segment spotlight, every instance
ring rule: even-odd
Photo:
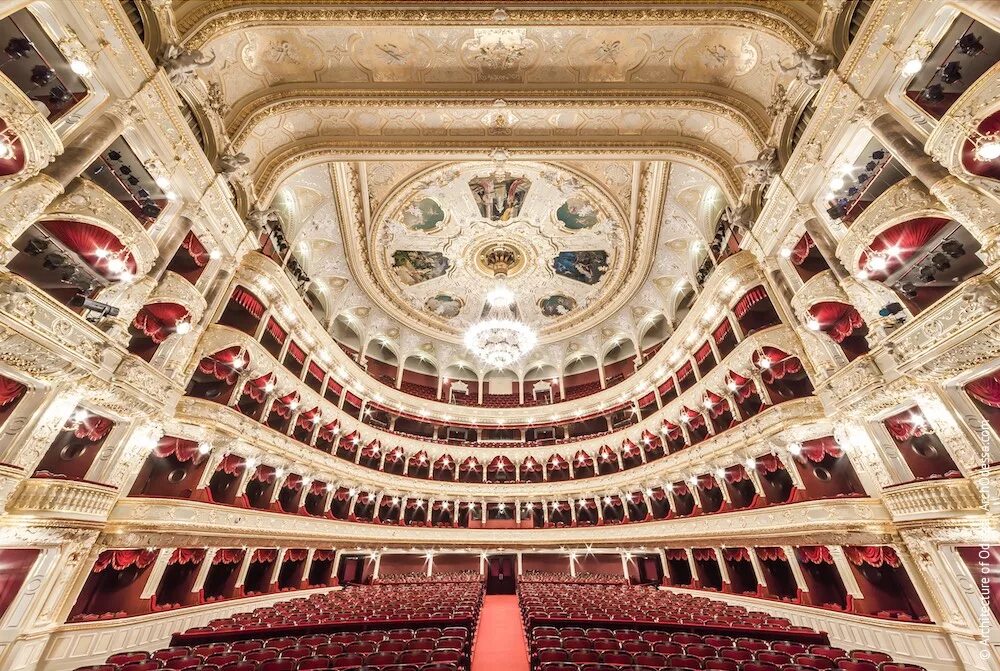
[[[89,65],[81,59],[73,59],[70,63],[70,69],[79,76],[84,77],[88,77],[91,75],[92,71]]]
[[[94,313],[87,315],[87,320],[93,322],[99,321],[100,319],[118,316],[120,309],[108,304],[90,299],[84,294],[77,294],[70,299],[70,305],[76,307],[81,307],[87,313]]]
[[[49,101],[55,108],[60,109],[73,101],[73,95],[64,88],[60,86],[57,86],[50,89]]]
[[[935,253],[930,260],[937,271],[944,271],[950,269],[951,265],[948,256],[942,253]]]
[[[39,87],[46,86],[56,75],[55,71],[51,68],[43,64],[33,66],[31,72],[30,81]]]
[[[960,38],[956,43],[958,51],[964,55],[970,56],[974,57],[982,52],[984,48],[981,38],[972,33],[967,33]]]
[[[940,77],[941,81],[947,84],[952,84],[962,79],[961,66],[958,61],[951,61],[942,69]]]
[[[925,101],[933,103],[942,101],[944,97],[943,87],[939,84],[931,84],[921,94]]]
[[[10,39],[3,51],[13,60],[15,60],[29,57],[34,53],[35,49],[33,44],[28,38],[15,37]]]
[[[42,239],[35,238],[29,241],[24,250],[28,254],[31,256],[37,256],[46,251],[49,247],[49,243]]]
[[[950,257],[954,259],[963,256],[965,253],[964,247],[958,240],[946,240],[941,246],[942,251]]]
[[[921,266],[918,271],[918,274],[921,280],[925,283],[929,283],[935,281],[935,270],[933,266]]]

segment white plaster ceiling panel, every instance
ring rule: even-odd
[[[792,54],[791,46],[769,34],[736,27],[648,26],[565,27],[461,26],[405,27],[382,25],[364,26],[261,26],[246,27],[218,35],[201,48],[216,52],[221,67],[216,70],[228,103],[234,105],[253,91],[285,84],[402,84],[489,85],[534,84],[551,86],[584,83],[687,83],[716,84],[744,91],[766,106],[774,79],[774,61]]]

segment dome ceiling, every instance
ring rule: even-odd
[[[653,317],[672,322],[705,257],[721,209],[738,200],[750,161],[768,144],[775,104],[794,83],[787,67],[814,28],[816,2],[664,3],[638,9],[594,7],[568,21],[562,10],[514,2],[502,9],[475,2],[401,8],[391,3],[208,1],[176,4],[177,42],[216,56],[200,95],[220,119],[219,146],[246,156],[246,173],[235,178],[249,203],[282,211],[285,233],[311,278],[329,326],[351,330],[357,346],[381,341],[403,361],[415,352],[443,368],[469,359],[460,339],[466,326],[481,316],[493,272],[485,258],[500,243],[512,255],[509,281],[517,296],[517,314],[538,331],[541,343],[524,366],[542,363],[562,370],[571,358],[601,355],[623,339],[639,345]]]

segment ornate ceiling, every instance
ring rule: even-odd
[[[403,360],[411,351],[430,355],[443,366],[468,358],[460,344],[463,328],[480,315],[491,279],[482,257],[494,244],[507,244],[517,259],[510,276],[519,315],[538,329],[542,342],[535,359],[560,369],[568,356],[600,352],[622,337],[638,343],[651,314],[672,317],[682,291],[693,279],[720,209],[738,200],[750,161],[768,144],[773,104],[793,79],[787,67],[813,30],[819,2],[633,3],[626,10],[576,2],[572,12],[536,3],[407,3],[405,7],[381,2],[192,1],[175,3],[176,29],[183,45],[215,54],[215,66],[202,72],[212,107],[223,115],[226,153],[247,155],[245,189],[258,204],[283,210],[286,230],[320,288],[330,318],[349,314],[360,340],[383,339]]]

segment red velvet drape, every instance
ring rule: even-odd
[[[844,548],[847,559],[854,564],[859,566],[866,564],[878,568],[885,564],[893,568],[898,568],[901,564],[899,557],[892,548],[885,546],[848,546]]]
[[[121,550],[106,550],[100,554],[93,568],[93,573],[99,573],[109,568],[118,571],[122,571],[133,566],[144,568],[152,563],[158,555],[159,550],[133,549],[123,549]]]
[[[41,228],[56,238],[69,249],[76,253],[97,272],[106,277],[112,275],[107,269],[109,258],[100,256],[99,249],[115,255],[124,248],[122,242],[112,233],[96,226],[74,221],[46,221],[39,224]],[[127,253],[122,259],[130,273],[137,273],[137,265],[131,253]]]
[[[194,461],[200,454],[199,446],[198,442],[170,436],[163,436],[158,442],[153,451],[154,455],[161,458],[165,458],[173,456],[180,462]]]
[[[193,231],[187,234],[182,242],[181,246],[186,250],[194,262],[199,267],[203,267],[209,262],[210,255]]]
[[[252,293],[241,286],[237,286],[234,291],[231,299],[241,306],[257,320],[264,314],[265,307],[262,301]]]
[[[152,339],[154,343],[158,344],[164,341],[175,329],[178,322],[188,317],[188,310],[183,306],[173,303],[155,303],[144,306],[136,315],[133,321],[133,326],[142,333]]]
[[[0,407],[4,407],[22,398],[27,390],[26,386],[16,381],[0,375]]]
[[[983,404],[993,408],[1000,408],[1000,370],[993,373],[975,380],[965,385],[965,391],[976,400]]]
[[[809,307],[809,313],[820,323],[820,329],[829,335],[835,342],[840,343],[864,326],[864,322],[859,312],[851,305],[835,302],[822,302]]]

